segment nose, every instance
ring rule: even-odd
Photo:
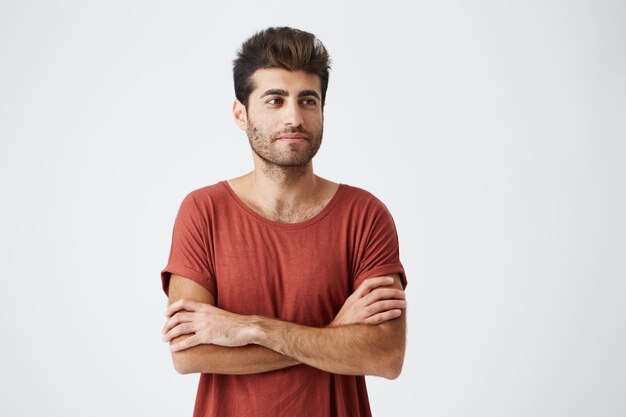
[[[285,113],[284,114],[284,124],[293,127],[300,127],[303,123],[303,119],[301,110],[297,101],[294,101],[284,106]]]

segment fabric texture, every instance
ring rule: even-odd
[[[266,219],[248,207],[234,192],[225,180],[193,191],[184,198],[175,221],[168,263],[161,273],[163,289],[167,295],[170,274],[181,275],[198,283],[215,296],[217,306],[233,313],[262,315],[309,326],[321,327],[331,322],[349,295],[367,278],[399,273],[403,286],[407,284],[404,270],[399,258],[399,248],[395,224],[385,205],[370,193],[357,187],[341,184],[329,203],[313,218],[297,224],[279,223]],[[194,417],[219,416],[273,416],[371,416],[364,377],[333,374],[305,365],[291,367],[263,373],[246,375],[201,374],[194,413]]]

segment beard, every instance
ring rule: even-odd
[[[314,132],[310,132],[300,127],[288,129],[272,134],[259,128],[249,120],[248,128],[246,131],[250,145],[254,153],[265,163],[268,168],[281,168],[287,171],[304,167],[311,161],[318,151],[321,145],[323,134],[323,125],[320,125]],[[283,135],[296,133],[304,136],[307,139],[303,142],[282,144],[278,143],[278,138]]]

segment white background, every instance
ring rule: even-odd
[[[550,416],[622,416],[626,415],[626,4],[622,1],[450,1],[408,2],[178,1],[5,1],[0,2],[0,246],[1,274],[0,415],[5,416],[191,416],[198,375],[176,375],[160,334],[166,302],[158,276],[167,261],[174,218],[183,197],[191,190],[243,174],[253,167],[247,138],[232,122],[232,60],[240,43],[257,30],[273,25],[289,25],[318,34],[334,59],[327,99],[325,139],[314,165],[319,176],[368,189],[388,205],[399,231],[401,258],[407,271],[409,308],[408,348],[403,373],[396,381],[368,378],[374,416]]]

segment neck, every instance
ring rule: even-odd
[[[314,175],[311,161],[305,165],[296,167],[283,167],[270,164],[254,155],[254,162],[255,170],[246,175],[251,190],[255,196],[255,200],[266,207],[279,210],[284,207],[296,207],[301,204],[309,202],[314,199],[322,185],[320,178]]]

